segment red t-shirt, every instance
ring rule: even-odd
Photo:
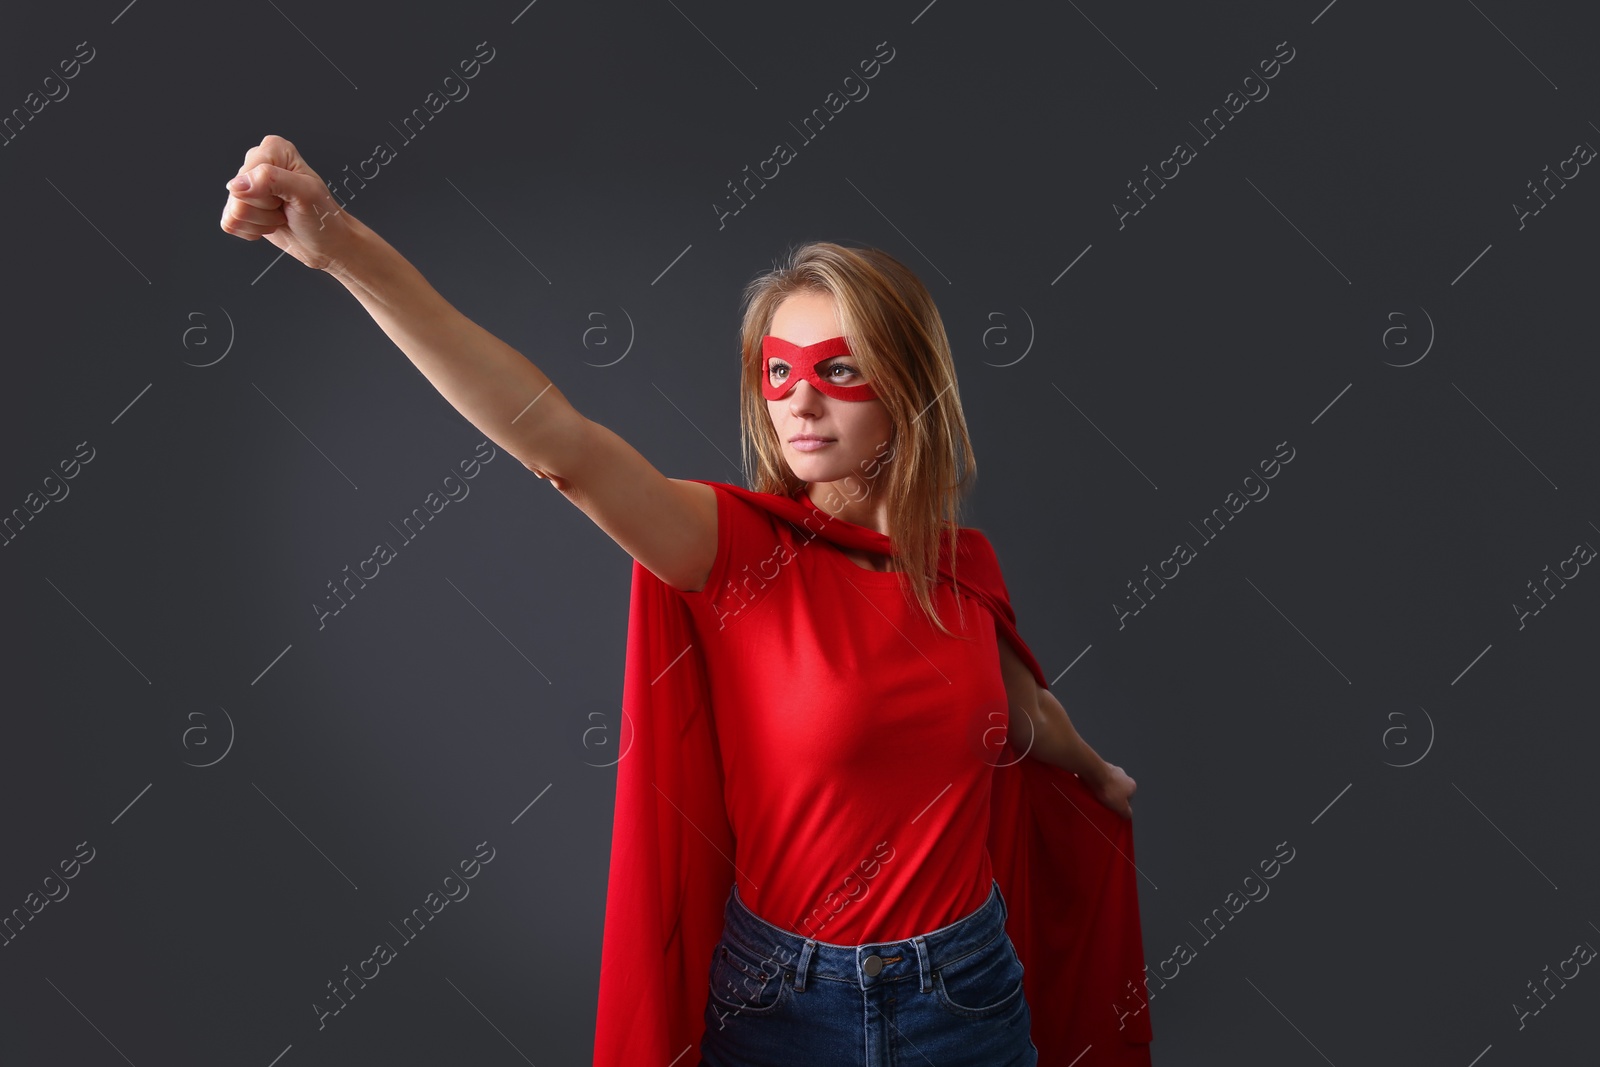
[[[902,939],[944,926],[981,907],[991,891],[990,800],[995,765],[1013,758],[1005,749],[1009,702],[1001,670],[994,616],[979,603],[942,581],[932,592],[941,619],[958,637],[941,635],[903,588],[901,574],[865,570],[827,541],[717,487],[719,548],[705,587],[685,593],[710,670],[713,714],[725,781],[724,803],[736,841],[735,877],[740,897],[753,913],[777,927],[835,945]],[[818,526],[829,518],[819,507]]]

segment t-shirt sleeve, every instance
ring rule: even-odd
[[[970,566],[975,566],[979,575],[990,581],[1005,595],[1005,599],[1009,602],[1009,591],[1004,580],[1003,574],[996,550],[985,534],[976,529],[967,528],[965,532],[966,556],[962,561]]]
[[[708,612],[714,617],[718,614],[717,603],[730,599],[739,602],[732,591],[725,592],[726,583],[743,573],[748,563],[754,572],[759,562],[772,556],[778,541],[771,514],[758,506],[750,503],[714,484],[717,508],[717,550],[709,575],[701,589],[692,591],[676,590],[696,611]]]
[[[1012,605],[997,552],[987,537],[976,529],[966,528],[962,539],[965,544],[965,558],[958,563],[958,567],[963,563],[969,566],[981,583],[986,583],[1001,595],[1005,619],[1016,638],[1013,647],[1042,688],[1050,688],[1036,658],[1017,630],[1015,611]],[[997,618],[997,641],[1010,641],[1011,637],[1005,632],[1006,626]]]
[[[1005,601],[1009,604],[1009,591],[1006,585],[996,550],[985,534],[975,528],[963,528],[961,540],[962,552],[957,564],[958,570],[962,567],[967,568],[965,576],[976,580],[978,584],[996,589],[1003,594]]]

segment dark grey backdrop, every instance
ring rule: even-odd
[[[313,605],[472,453],[484,436],[443,401],[336,281],[219,230],[225,182],[265,133],[286,135],[330,179],[389,141],[396,155],[347,206],[400,248],[464,312],[539,363],[575,403],[675,476],[739,480],[735,344],[738,289],[793,243],[817,238],[882,246],[920,273],[946,316],[981,471],[967,519],[997,544],[1025,634],[1084,736],[1132,774],[1156,1064],[1521,1064],[1592,1058],[1600,985],[1574,949],[1600,944],[1593,708],[1599,588],[1580,560],[1597,544],[1593,246],[1600,193],[1582,159],[1600,139],[1592,29],[1571,7],[1469,0],[1407,4],[1043,5],[562,3],[180,5],[112,2],[6,13],[0,111],[71,91],[7,132],[0,167],[6,213],[4,515],[0,570],[6,617],[1,914],[15,916],[0,954],[0,1063],[20,1064],[584,1063],[592,1042],[615,770],[609,769],[623,660],[630,560],[573,507],[502,452],[346,607],[319,629]],[[484,841],[494,857],[428,928],[320,1030],[313,1004]],[[409,142],[394,127],[483,42],[494,58]],[[883,43],[894,55],[810,143],[794,128]],[[1199,527],[1280,447],[1294,457],[1209,541]],[[797,156],[736,215],[726,187],[782,140]],[[1195,556],[1133,616],[1129,586],[1182,542]],[[1194,155],[1138,212],[1128,183],[1160,168],[1181,140]],[[1239,906],[1257,863],[1293,849],[1264,898]],[[1208,141],[1197,127],[1255,93]],[[91,48],[70,82],[45,78]],[[1270,82],[1245,79],[1291,49]]]

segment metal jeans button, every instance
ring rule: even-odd
[[[867,956],[862,963],[862,968],[865,974],[869,976],[876,976],[882,971],[884,964],[882,958],[878,955],[874,953]]]

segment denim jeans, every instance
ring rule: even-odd
[[[874,1067],[927,1062],[943,1067],[1035,1067],[1038,1053],[1031,1039],[1031,1014],[1023,992],[1023,966],[1005,929],[1006,907],[997,881],[978,910],[944,927],[900,941],[840,945],[804,937],[769,924],[748,910],[733,887],[725,908],[725,929],[713,952],[699,1067],[772,1067],[799,1063],[844,1067]]]

